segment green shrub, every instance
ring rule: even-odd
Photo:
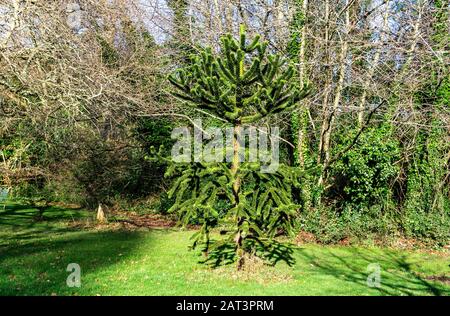
[[[416,146],[408,175],[406,199],[404,204],[403,225],[406,234],[411,237],[418,238],[423,238],[441,245],[450,243],[450,205],[448,179],[446,184],[447,173],[446,166],[448,164],[447,157],[447,153],[450,147],[446,138],[446,132],[443,128],[435,127],[430,131],[422,131],[417,138],[416,142]],[[433,125],[440,125],[438,121],[434,121]]]
[[[333,198],[337,198],[343,207],[350,204],[358,208],[365,208],[380,205],[384,207],[388,206],[392,198],[391,190],[394,179],[399,172],[399,166],[395,163],[399,160],[400,154],[400,150],[398,142],[392,137],[390,129],[387,125],[377,127],[373,127],[367,130],[362,134],[353,148],[343,154],[340,158],[331,168],[331,175],[334,179],[334,183],[330,192]],[[335,150],[337,152],[344,150],[355,135],[356,131],[352,131],[343,139],[339,143]]]

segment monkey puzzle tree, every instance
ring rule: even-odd
[[[234,126],[232,145],[232,159],[231,164],[198,162],[193,164],[172,164],[167,171],[168,176],[180,175],[169,192],[169,196],[175,195],[175,203],[170,211],[177,211],[183,223],[188,223],[194,218],[203,225],[195,237],[194,246],[202,242],[206,254],[213,248],[221,250],[224,245],[233,245],[234,259],[237,255],[238,269],[242,268],[245,253],[252,253],[264,257],[269,252],[269,260],[277,250],[274,238],[277,234],[290,232],[298,206],[293,203],[291,188],[298,185],[297,169],[282,165],[270,173],[261,173],[261,163],[240,162],[241,125],[256,124],[260,120],[274,114],[291,109],[308,94],[308,87],[296,87],[296,80],[291,80],[296,74],[294,67],[279,55],[268,53],[268,44],[256,36],[251,42],[247,41],[244,29],[241,25],[239,40],[234,39],[230,34],[222,36],[220,54],[214,54],[211,48],[206,48],[193,58],[192,64],[178,70],[168,77],[176,89],[173,94],[195,106],[225,120]],[[221,222],[227,223],[230,229],[221,232],[227,237],[219,241],[210,242],[210,230]]]

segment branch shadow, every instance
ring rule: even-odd
[[[45,206],[45,207],[29,204],[31,205],[9,204],[0,204],[0,225],[17,226],[24,226],[36,224],[38,222],[50,222],[66,220],[76,220],[86,218],[87,211],[78,208],[74,209],[63,208],[58,206]],[[42,215],[38,219],[37,215]]]
[[[348,248],[350,256],[342,256],[338,255],[331,250],[321,249],[321,255],[326,254],[327,260],[322,257],[317,256],[301,249],[296,249],[295,253],[301,260],[313,265],[322,273],[332,276],[338,279],[369,287],[367,279],[372,272],[366,269],[371,263],[379,264],[381,280],[379,287],[372,287],[372,289],[377,291],[381,295],[404,295],[408,296],[419,295],[425,291],[429,294],[435,296],[450,295],[450,287],[446,286],[442,283],[429,281],[414,270],[413,265],[407,255],[400,252],[388,251],[381,253],[371,249],[364,249],[364,251],[356,248]],[[446,273],[450,273],[449,269]]]
[[[70,231],[74,231],[77,229],[72,229],[66,225],[57,225],[60,223],[76,222],[89,219],[86,211],[78,209],[66,209],[55,206],[48,206],[43,209],[37,206],[29,205],[14,204],[10,203],[5,205],[0,205],[0,234],[1,238],[0,243],[0,247],[3,243],[12,241],[14,242],[23,241],[37,236],[35,235],[46,235],[50,232],[56,234]]]
[[[269,244],[257,243],[256,242],[251,245],[251,249],[254,249],[254,255],[266,261],[269,265],[274,266],[280,262],[285,262],[288,266],[292,266],[295,264],[294,251],[291,244],[275,241],[271,241]],[[231,242],[217,242],[217,245],[212,247],[208,254],[204,259],[199,261],[199,263],[207,265],[212,268],[216,268],[222,266],[231,265],[237,261],[236,250],[235,244]]]
[[[64,209],[52,207],[48,210],[44,221],[37,221],[33,219],[37,211],[27,206],[14,205],[6,207],[4,212],[0,211],[0,295],[50,295],[55,292],[59,295],[73,295],[77,293],[91,293],[93,288],[101,292],[94,280],[94,276],[128,258],[136,255],[140,242],[144,237],[140,231],[100,231],[77,229],[72,229],[63,225],[56,225],[58,221],[64,221],[72,219],[77,214],[64,214]],[[82,275],[82,288],[72,288],[67,286],[66,281],[70,273],[66,270],[69,263],[77,263],[81,268]],[[146,242],[152,239],[152,235],[144,234]],[[90,276],[87,283],[83,283],[87,276]],[[84,218],[81,213],[78,218]]]

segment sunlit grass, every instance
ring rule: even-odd
[[[0,295],[450,295],[450,285],[428,280],[427,276],[440,275],[450,276],[449,257],[418,252],[373,248],[308,245],[295,248],[295,266],[289,267],[283,263],[270,267],[255,261],[243,272],[237,273],[232,265],[213,269],[197,262],[202,259],[197,252],[188,250],[189,241],[192,231],[168,230],[149,230],[127,231],[114,229],[74,228],[72,223],[82,220],[89,220],[92,215],[85,211],[54,208],[45,211],[45,221],[35,221],[36,210],[16,204],[10,204],[4,209],[0,204]],[[69,274],[66,270],[68,263],[78,263],[82,269],[81,288],[70,288],[65,283]],[[367,285],[367,278],[370,273],[367,268],[370,263],[379,264],[381,269],[381,283],[379,288],[372,288]]]

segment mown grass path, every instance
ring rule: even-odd
[[[434,255],[422,252],[372,248],[308,245],[295,248],[295,265],[291,267],[281,263],[273,267],[256,264],[247,271],[236,273],[232,265],[213,269],[198,263],[201,258],[196,252],[187,250],[192,232],[175,229],[160,229],[131,231],[103,229],[104,230],[72,228],[68,223],[89,215],[82,211],[52,207],[44,213],[44,221],[35,220],[36,210],[27,206],[9,204],[4,208],[0,204],[0,295],[450,295],[450,284],[430,280],[431,276],[450,276],[450,257],[445,255]],[[80,288],[70,288],[65,284],[69,274],[66,270],[68,263],[79,263],[82,272]],[[381,269],[381,283],[379,289],[367,286],[367,277],[371,272],[366,270],[369,264],[378,264]]]

